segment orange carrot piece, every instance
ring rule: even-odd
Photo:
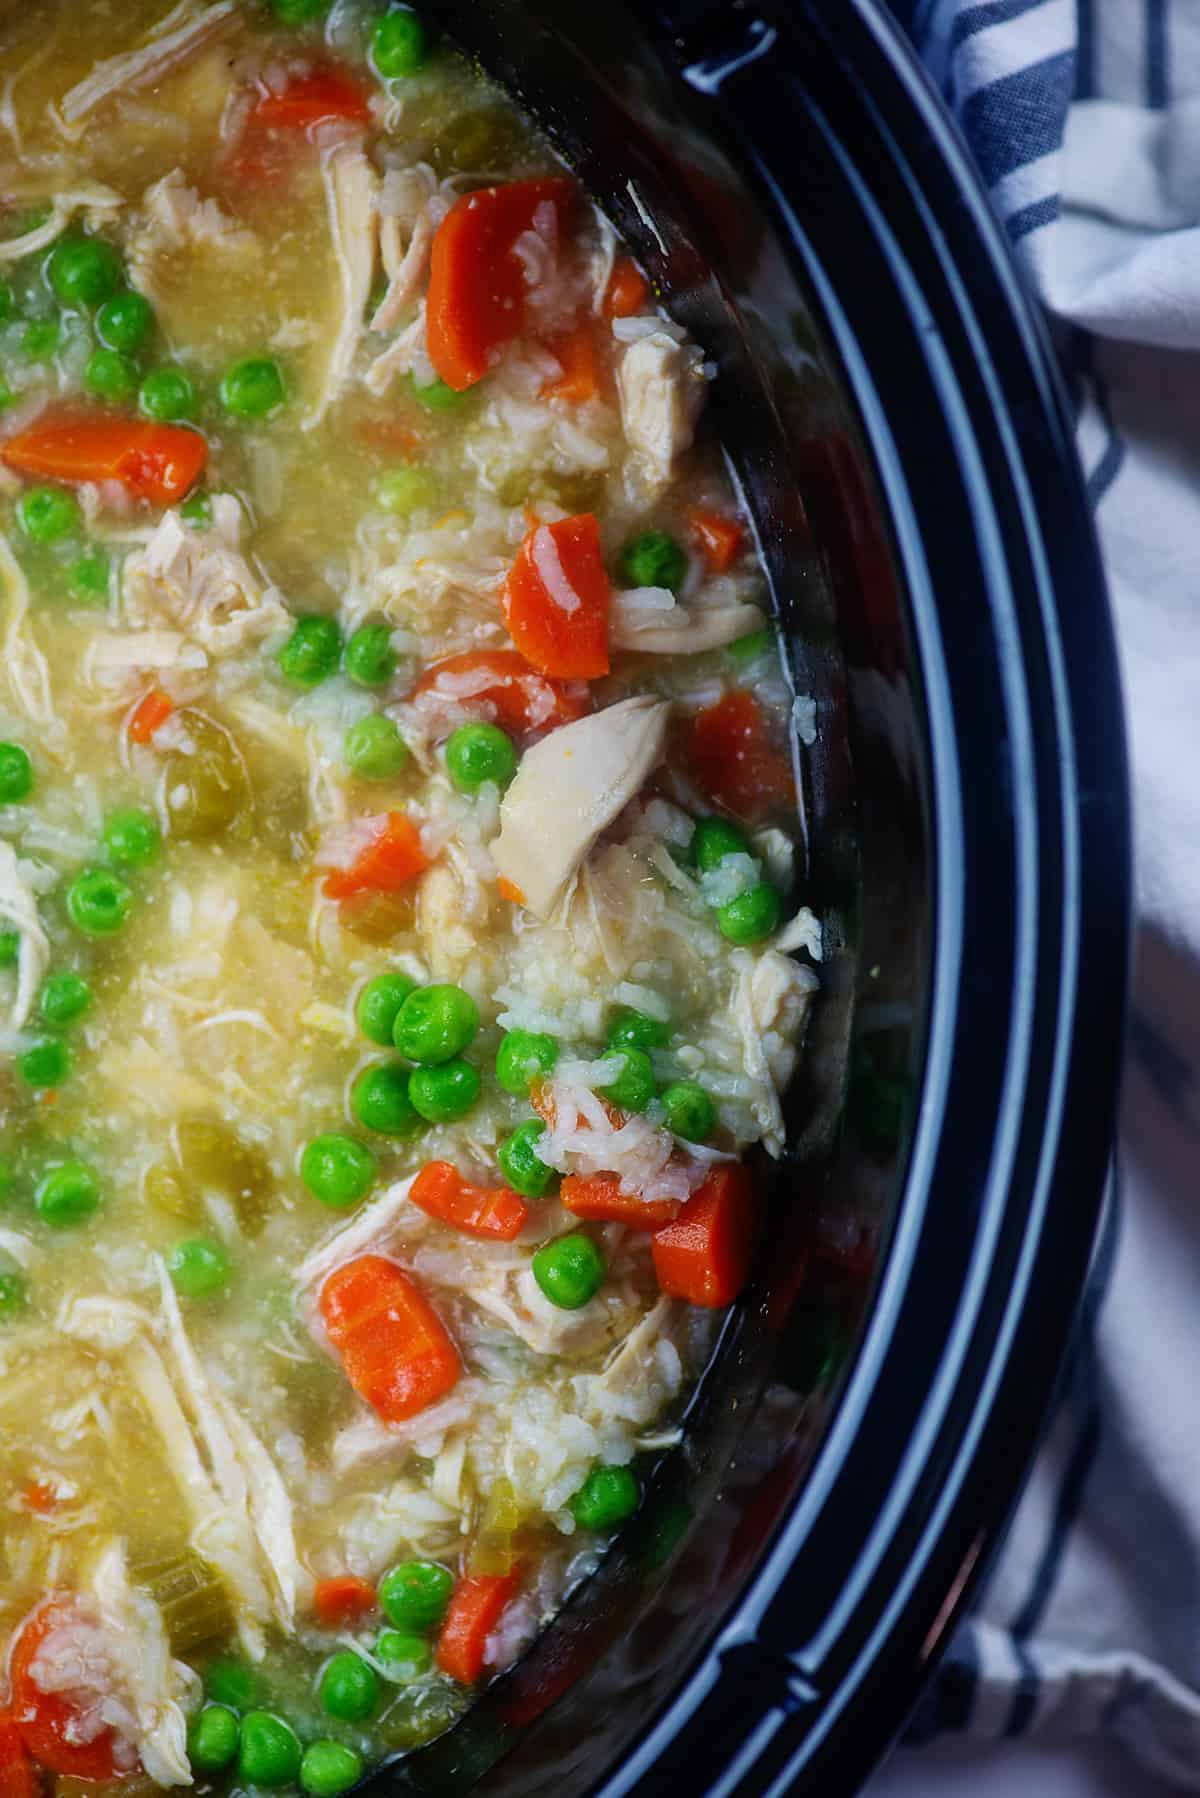
[[[529,1206],[507,1186],[489,1190],[468,1182],[450,1162],[433,1160],[419,1172],[409,1191],[409,1199],[428,1215],[469,1235],[485,1240],[512,1241],[519,1235],[530,1215]]]
[[[523,906],[526,902],[525,895],[520,887],[505,876],[499,876],[497,883],[498,891],[503,898],[510,903]]]
[[[326,1331],[353,1388],[386,1422],[397,1423],[415,1415],[451,1391],[462,1372],[458,1353],[440,1317],[415,1281],[395,1264],[377,1255],[363,1255],[336,1270],[322,1285],[319,1306]]]
[[[370,118],[367,93],[346,72],[332,66],[324,66],[292,79],[279,93],[265,93],[256,104],[252,115],[255,121],[264,126],[294,130],[308,130],[321,123],[336,119],[366,125]]]
[[[437,1665],[442,1672],[466,1685],[474,1685],[483,1673],[486,1643],[519,1587],[519,1571],[504,1575],[480,1575],[461,1579],[453,1592],[440,1633],[436,1653]]]
[[[582,716],[589,710],[586,695],[576,696],[530,667],[523,656],[512,650],[462,652],[431,665],[414,687],[414,697],[427,693],[441,695],[466,709],[480,708],[511,733],[539,733]],[[471,679],[469,692],[459,696],[466,677],[492,677],[482,687]]]
[[[603,560],[597,520],[590,512],[536,527],[525,537],[505,584],[502,601],[507,627],[520,654],[542,673],[561,679],[595,679],[609,672],[608,625],[611,588]]]
[[[794,804],[794,779],[789,764],[771,742],[761,706],[755,696],[744,689],[727,693],[721,700],[696,715],[687,741],[684,768],[711,800],[741,818],[754,822],[772,810]]]
[[[561,399],[571,405],[581,405],[597,396],[600,386],[600,373],[594,334],[591,325],[583,324],[548,342],[546,347],[560,364],[561,373],[541,387],[541,397]]]
[[[368,1581],[352,1574],[326,1577],[317,1581],[313,1592],[313,1611],[320,1624],[327,1628],[347,1628],[355,1626],[374,1611],[377,1601],[375,1589]]]
[[[2,451],[3,462],[13,470],[71,484],[117,480],[134,496],[165,507],[181,500],[204,471],[209,450],[204,437],[192,429],[145,420],[103,416],[60,417],[42,419],[8,440]]]
[[[458,200],[441,224],[433,241],[426,311],[426,346],[437,374],[455,391],[465,391],[487,375],[502,349],[521,334],[526,320],[527,268],[515,249],[519,238],[534,227],[541,206],[548,204],[554,208],[559,230],[566,224],[575,198],[574,184],[564,177],[512,182],[471,192]]]
[[[41,1604],[20,1629],[11,1652],[9,1671],[11,1694],[9,1713],[28,1754],[40,1765],[55,1774],[93,1780],[111,1780],[122,1775],[114,1756],[116,1741],[112,1728],[104,1728],[90,1740],[79,1741],[80,1716],[77,1706],[61,1694],[45,1691],[33,1680],[31,1667],[44,1640],[55,1628],[69,1622],[73,1606],[70,1598],[55,1598]]]
[[[175,706],[170,697],[159,688],[150,688],[135,707],[129,718],[127,729],[130,740],[142,745],[149,744],[155,734],[173,713]]]
[[[32,1758],[25,1745],[21,1732],[10,1711],[0,1711],[0,1798],[39,1798],[41,1780]]]
[[[603,310],[607,318],[634,316],[644,311],[649,301],[650,291],[646,279],[631,258],[623,256],[616,258],[605,296]]]
[[[745,539],[744,529],[740,521],[728,515],[696,506],[690,510],[688,516],[695,537],[710,572],[720,574],[728,571],[740,553]]]
[[[680,1203],[672,1199],[648,1200],[621,1192],[619,1175],[603,1171],[593,1176],[570,1175],[561,1182],[560,1197],[564,1208],[581,1219],[600,1222],[617,1222],[635,1230],[654,1230],[672,1222],[680,1212]]]
[[[423,849],[417,829],[406,815],[393,811],[380,819],[374,836],[349,867],[331,871],[324,880],[323,890],[327,897],[337,900],[347,899],[366,892],[387,893],[398,891],[424,871],[431,863]]]
[[[43,1516],[51,1516],[57,1511],[59,1501],[56,1489],[45,1481],[30,1479],[24,1483],[21,1495],[25,1508],[30,1512]]]
[[[741,1164],[719,1164],[685,1203],[675,1220],[656,1231],[652,1239],[653,1262],[661,1292],[699,1306],[713,1308],[729,1305],[740,1293],[749,1272],[756,1222],[756,1207],[750,1175]]]

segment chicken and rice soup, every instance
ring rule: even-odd
[[[449,1729],[479,1683],[510,1664],[637,1507],[647,1458],[670,1444],[717,1315],[745,1282],[759,1207],[746,1153],[783,1149],[781,1102],[817,979],[818,922],[796,902],[788,695],[752,541],[701,412],[712,372],[572,179],[512,104],[409,10],[352,4],[43,0],[0,23],[0,1052],[0,1793],[226,1784],[336,1795],[371,1765]]]

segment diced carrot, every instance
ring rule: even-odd
[[[265,93],[254,106],[253,119],[264,126],[294,130],[308,130],[317,125],[334,119],[366,125],[370,118],[367,93],[346,71],[327,64],[291,79],[281,91]]]
[[[148,420],[95,415],[66,417],[60,416],[36,422],[4,443],[2,454],[3,463],[16,471],[69,483],[119,481],[131,495],[165,507],[182,499],[204,471],[209,450],[205,439],[198,431]]]
[[[363,1255],[337,1269],[322,1286],[319,1307],[326,1331],[353,1388],[386,1422],[397,1423],[415,1415],[453,1390],[462,1369],[456,1348],[437,1312],[413,1279],[393,1263],[377,1255]]]
[[[20,1729],[13,1719],[11,1711],[0,1711],[0,1798],[40,1798],[41,1780],[33,1760],[27,1749]]]
[[[375,1589],[367,1580],[351,1574],[323,1578],[317,1581],[313,1592],[313,1611],[322,1626],[328,1628],[354,1627],[375,1610],[377,1601]]]
[[[563,1207],[576,1216],[589,1221],[620,1223],[633,1230],[654,1230],[673,1221],[680,1211],[680,1202],[669,1198],[652,1200],[622,1193],[620,1189],[620,1175],[603,1172],[592,1176],[571,1175],[561,1182],[560,1196]]]
[[[717,574],[727,572],[741,551],[746,536],[740,520],[705,508],[695,507],[690,510],[688,516],[694,534],[710,572]]]
[[[112,1728],[104,1728],[90,1740],[79,1741],[79,1710],[70,1699],[58,1693],[44,1691],[32,1676],[32,1665],[43,1642],[54,1629],[71,1621],[72,1600],[57,1597],[39,1605],[19,1631],[11,1652],[9,1674],[11,1691],[10,1712],[25,1748],[33,1760],[52,1773],[84,1779],[110,1780],[122,1774],[115,1758],[116,1739]]]
[[[541,387],[541,398],[560,399],[572,405],[581,405],[597,396],[600,385],[600,373],[593,328],[588,324],[582,324],[548,342],[546,347],[560,364],[561,373]]]
[[[172,714],[175,709],[174,703],[168,695],[159,688],[150,688],[137,704],[129,717],[127,731],[131,740],[142,745],[149,744],[155,734]]]
[[[375,834],[349,867],[332,870],[324,879],[323,890],[327,897],[337,900],[347,899],[366,892],[387,893],[397,892],[430,866],[430,859],[424,852],[417,829],[404,813],[391,812],[376,821]]]
[[[427,1214],[471,1236],[487,1240],[513,1241],[529,1219],[529,1206],[507,1186],[488,1190],[468,1182],[450,1162],[434,1161],[427,1164],[416,1177],[409,1191],[409,1199]]]
[[[32,1479],[27,1481],[22,1489],[22,1499],[26,1509],[33,1513],[44,1516],[53,1515],[59,1506],[58,1494],[55,1488],[46,1481]]]
[[[721,700],[697,714],[686,742],[684,765],[687,773],[716,804],[752,823],[772,811],[794,803],[794,782],[790,766],[771,741],[758,698],[744,689],[727,693]]]
[[[652,1239],[653,1262],[661,1292],[698,1306],[722,1307],[736,1300],[748,1276],[757,1218],[751,1178],[742,1164],[718,1165],[686,1201],[675,1220],[656,1231]]]
[[[497,883],[498,890],[501,896],[510,903],[523,906],[526,902],[525,896],[521,888],[505,876],[499,876]]]
[[[527,267],[515,248],[522,235],[536,228],[542,206],[553,207],[558,230],[566,224],[577,192],[568,178],[556,177],[510,183],[474,191],[459,198],[438,229],[432,245],[430,279],[426,308],[426,346],[437,374],[455,391],[465,391],[487,375],[504,346],[519,336],[524,328],[527,308]]]
[[[520,654],[538,671],[559,679],[595,679],[609,672],[608,625],[611,588],[603,560],[597,519],[590,512],[539,526],[526,535],[505,584],[502,603],[509,632]]]
[[[615,260],[604,301],[604,313],[608,318],[633,316],[645,311],[650,295],[648,283],[631,258],[622,255]]]
[[[522,656],[513,650],[467,651],[429,666],[414,687],[414,698],[429,692],[467,710],[478,708],[512,733],[537,734],[583,716],[589,708],[585,688],[577,694],[533,670]]]
[[[483,1575],[461,1578],[455,1588],[440,1632],[436,1654],[437,1665],[442,1672],[466,1685],[474,1685],[483,1673],[486,1643],[515,1594],[520,1582],[519,1571],[504,1575]]]

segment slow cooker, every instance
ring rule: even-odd
[[[634,248],[665,301],[712,357],[714,418],[755,519],[791,661],[807,864],[803,893],[826,926],[822,985],[751,1293],[727,1318],[676,1445],[663,1449],[641,1512],[533,1646],[449,1735],[376,1776],[376,1787],[517,1795],[853,1793],[895,1736],[986,1565],[1037,1441],[1085,1278],[1109,1150],[1127,957],[1128,827],[1121,703],[1100,563],[1053,353],[961,143],[892,18],[873,0],[643,0],[634,10],[562,0],[439,0],[433,15],[525,104]]]

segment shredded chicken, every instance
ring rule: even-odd
[[[54,725],[56,716],[51,695],[48,665],[33,636],[30,621],[30,594],[27,580],[5,537],[0,534],[0,582],[5,610],[3,646],[5,671],[12,697],[32,722],[45,727]]]
[[[600,834],[636,795],[661,757],[671,705],[647,696],[637,696],[555,730],[527,751],[501,805],[501,833],[491,848],[499,873],[518,888],[526,905],[541,918],[549,915]]]
[[[50,961],[50,946],[39,917],[35,895],[23,873],[15,852],[9,843],[0,840],[0,924],[17,932],[19,939],[17,985],[8,1019],[13,1028],[20,1029],[29,1017],[35,995]]]
[[[98,62],[86,78],[67,91],[61,103],[61,116],[68,125],[76,124],[109,98],[136,90],[153,82],[191,55],[202,45],[211,42],[235,25],[238,11],[236,0],[218,0],[217,4],[210,6],[171,31],[152,39],[141,48]]]
[[[744,1047],[745,1071],[760,1089],[753,1106],[763,1134],[764,1146],[777,1158],[784,1148],[784,1123],[779,1096],[794,1070],[806,1017],[820,983],[811,969],[772,949],[757,957],[747,956],[740,969],[734,1011]]]
[[[58,239],[80,212],[87,213],[92,224],[108,222],[122,205],[121,196],[113,189],[99,182],[88,182],[53,195],[46,219],[18,237],[0,241],[0,263],[17,262],[47,247]],[[17,202],[36,206],[42,196],[28,196]]]
[[[616,373],[623,427],[647,488],[654,493],[666,487],[674,477],[679,458],[692,444],[695,426],[706,395],[701,352],[691,343],[677,339],[663,321],[615,321],[628,327],[650,322],[655,327],[629,341],[618,356]]]
[[[233,653],[287,626],[290,616],[277,589],[263,584],[238,548],[242,508],[231,495],[223,494],[213,497],[211,527],[198,530],[184,523],[174,509],[166,513],[145,548],[128,559],[123,579],[125,621],[142,629],[165,624],[177,627],[201,647],[217,655]]]
[[[455,981],[478,950],[480,931],[487,926],[488,897],[465,857],[455,853],[451,843],[445,856],[423,875],[418,890],[417,931],[423,954],[432,974],[438,979]]]
[[[412,1209],[407,1202],[414,1175],[395,1183],[361,1210],[352,1221],[335,1232],[306,1257],[297,1271],[297,1286],[301,1292],[319,1284],[338,1267],[359,1254],[382,1251],[391,1240],[398,1219]]]
[[[388,173],[380,198],[380,248],[389,286],[370,323],[375,332],[391,332],[398,326],[405,311],[419,298],[427,281],[432,243],[437,229],[457,197],[452,180],[440,182],[432,168],[424,163]]]
[[[153,1600],[130,1584],[123,1543],[118,1538],[105,1545],[92,1566],[85,1586],[107,1636],[108,1659],[117,1685],[135,1721],[134,1741],[145,1773],[160,1787],[192,1784],[192,1776],[187,1753],[187,1712],[197,1706],[201,1693],[201,1679],[189,1666],[172,1658],[161,1612]]]
[[[413,320],[369,366],[364,377],[365,384],[372,393],[379,396],[385,393],[395,375],[418,371],[427,360],[424,303],[422,302]]]
[[[501,1321],[516,1337],[537,1353],[584,1358],[619,1340],[631,1321],[629,1309],[619,1293],[603,1291],[577,1311],[564,1311],[545,1298],[531,1269],[498,1268],[485,1278],[473,1278],[469,1298],[476,1307]]]
[[[636,1428],[652,1422],[683,1384],[683,1365],[674,1340],[682,1325],[683,1307],[675,1299],[661,1297],[622,1341],[599,1374],[576,1376],[575,1387],[581,1410],[607,1420],[614,1412]]]
[[[377,204],[380,182],[360,140],[339,143],[325,154],[322,168],[332,245],[340,287],[339,321],[316,405],[304,421],[307,429],[318,423],[348,382],[362,333],[374,275],[379,227]]]
[[[722,647],[761,628],[766,621],[757,607],[743,603],[707,607],[680,605],[667,589],[639,589],[614,595],[609,638],[615,647],[637,653],[691,655]]]
[[[131,283],[141,292],[154,295],[154,265],[159,256],[185,247],[214,250],[236,257],[256,250],[259,243],[253,232],[227,215],[214,198],[203,198],[195,187],[188,183],[182,170],[176,168],[147,188],[142,201],[142,224],[129,240],[128,261]]]

